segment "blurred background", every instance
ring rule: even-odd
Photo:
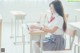
[[[1,25],[3,26],[2,29],[2,37],[1,48],[5,48],[5,53],[23,53],[23,49],[22,49],[21,45],[15,46],[14,44],[14,40],[13,36],[14,38],[14,33],[12,34],[11,35],[12,31],[11,30],[15,29],[13,28],[14,24],[13,26],[10,25],[14,23],[14,19],[12,18],[16,17],[12,15],[11,11],[22,11],[26,14],[24,22],[27,23],[31,23],[35,22],[33,23],[40,21],[40,16],[49,10],[49,3],[54,0],[0,0],[0,14],[2,17],[3,24]],[[80,21],[80,12],[76,11],[76,9],[80,9],[80,5],[79,7],[80,3],[80,2],[78,2],[74,1],[74,2],[66,0],[61,0],[61,1],[63,5],[65,14],[68,14],[69,15],[68,20],[68,22],[73,22]],[[25,46],[26,50],[25,48],[25,53],[27,53],[28,51],[28,53],[31,51],[28,49],[30,45],[27,45]],[[26,42],[28,40],[27,36],[26,38]],[[42,22],[44,22],[43,20]]]

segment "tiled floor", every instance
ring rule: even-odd
[[[3,28],[2,28],[2,48],[5,48],[5,53],[23,53],[23,45],[19,44],[15,45],[14,42],[15,39],[14,39],[14,32],[13,33],[11,32],[11,24],[8,24],[8,23],[3,23]],[[25,35],[25,40],[27,43],[25,44],[25,50],[24,51],[25,51],[25,53],[30,53],[30,44],[29,44],[29,40],[30,40],[29,34],[27,34]],[[69,42],[67,42],[67,48],[70,45],[68,44]],[[21,40],[21,39],[18,39],[18,40]],[[76,42],[77,40],[75,41]],[[13,29],[14,29],[14,28]],[[14,31],[14,30],[13,30]],[[24,32],[25,33],[25,32]],[[12,33],[12,34],[11,33]],[[68,38],[68,37],[67,37]],[[65,52],[66,52],[66,51]],[[73,53],[73,52],[72,53]]]

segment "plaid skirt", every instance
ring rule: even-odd
[[[65,38],[64,40],[63,35],[56,35],[55,34],[51,35],[51,36],[44,39],[43,38],[42,45],[42,49],[45,51],[53,51],[64,50],[65,48]],[[36,42],[39,43],[40,43],[40,41]]]

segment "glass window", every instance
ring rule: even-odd
[[[80,0],[66,0],[69,2],[80,2]]]
[[[41,2],[45,2],[49,0],[0,0],[1,1],[5,1],[3,2],[10,1],[30,1],[33,2],[31,1]]]

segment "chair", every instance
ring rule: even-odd
[[[77,52],[80,53],[80,42],[79,40],[77,45],[76,43],[74,49],[75,47],[75,53],[76,53],[76,49],[78,46],[78,48]]]
[[[64,16],[65,18],[66,23],[68,20],[69,14],[65,14]]]
[[[70,43],[70,48],[66,49],[67,50],[71,50],[73,45],[74,40],[75,38],[76,30],[74,30],[70,28],[69,27],[66,31],[65,36],[69,36],[70,37],[70,41],[69,45]]]

